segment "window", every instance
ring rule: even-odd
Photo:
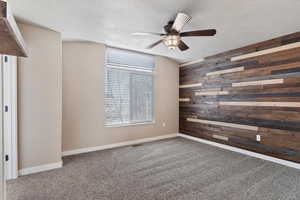
[[[145,123],[149,123],[154,121],[154,57],[150,55],[129,51],[112,48],[107,48],[106,57],[105,91],[105,110],[106,118],[105,125],[109,126]]]

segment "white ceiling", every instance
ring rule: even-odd
[[[300,0],[294,0],[61,0],[60,0],[10,0],[14,13],[20,19],[52,29],[61,32],[64,40],[84,40],[100,42],[113,46],[146,52],[171,57],[181,62],[197,59],[235,48],[276,37],[281,35],[300,31],[300,23],[299,19],[300,7]],[[214,37],[204,37],[184,38],[184,40],[191,48],[183,53],[178,50],[168,50],[163,44],[149,51],[145,49],[146,46],[160,39],[155,36],[132,36],[131,33],[144,31],[153,32],[163,32],[162,27],[180,11],[185,12],[193,17],[192,21],[184,29],[185,31],[198,29],[217,28],[217,35]]]

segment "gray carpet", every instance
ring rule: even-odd
[[[180,138],[149,143],[134,147],[126,147],[72,156],[64,158],[64,167],[60,169],[21,177],[16,180],[8,182],[8,200],[165,200],[169,199],[180,200],[293,200],[300,200],[300,170],[293,169],[258,159]]]

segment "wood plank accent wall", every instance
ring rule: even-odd
[[[180,65],[180,71],[180,132],[189,135],[233,146],[300,163],[300,32],[288,35],[229,51]],[[261,141],[256,141],[256,135],[261,135]]]

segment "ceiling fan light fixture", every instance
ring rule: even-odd
[[[181,39],[179,35],[168,35],[164,40],[164,44],[170,49],[175,49],[177,48],[179,44]]]
[[[184,37],[206,36],[213,36],[216,34],[216,30],[214,29],[198,30],[192,31],[182,32],[183,27],[191,20],[190,16],[184,13],[178,13],[175,19],[168,22],[168,24],[164,26],[164,29],[165,33],[156,33],[150,32],[138,33],[134,33],[134,35],[150,35],[159,36],[163,37],[159,40],[146,47],[147,49],[151,49],[157,46],[162,43],[168,47],[170,49],[174,49],[178,48],[181,51],[185,51],[189,49],[189,47],[185,42],[180,39]]]

